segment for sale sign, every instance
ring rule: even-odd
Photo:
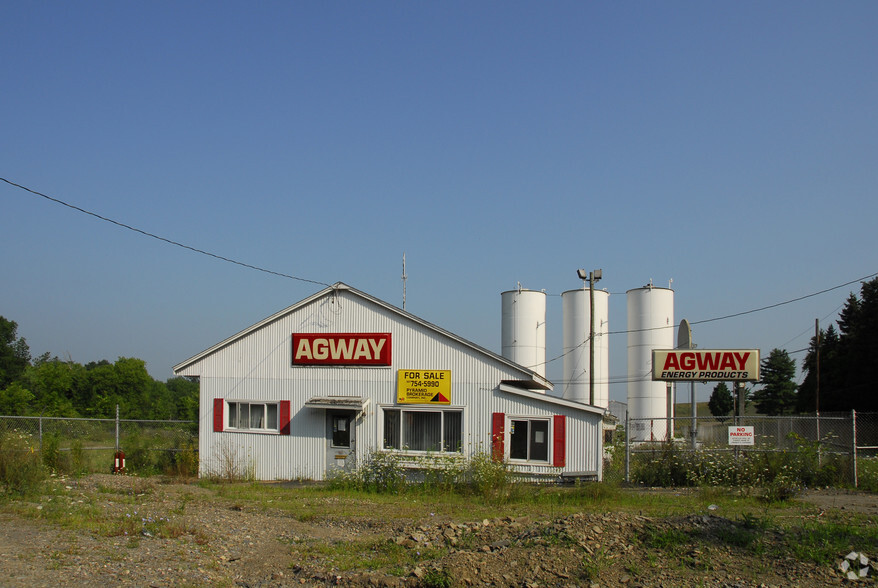
[[[398,404],[434,404],[447,405],[451,404],[451,370],[398,370],[397,399]]]
[[[753,426],[728,426],[728,444],[734,446],[753,446],[755,443],[755,435]]]

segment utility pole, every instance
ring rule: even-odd
[[[590,355],[589,370],[589,404],[593,406],[595,402],[594,379],[595,345],[595,323],[594,314],[595,310],[594,305],[594,284],[602,278],[602,270],[598,269],[588,273],[590,306],[590,319],[589,342]]]
[[[817,446],[818,450],[818,466],[822,465],[822,453],[820,450],[820,441],[821,437],[820,426],[819,398],[820,386],[820,336],[819,319],[815,319],[815,336],[816,342],[815,346],[816,360],[816,375],[815,398],[816,435]]]
[[[815,332],[816,344],[815,348],[816,358],[816,378],[815,401],[815,412],[819,415],[819,410],[820,402],[819,404],[820,381],[820,336],[819,319],[815,319]]]
[[[602,269],[597,269],[591,272],[587,272],[583,269],[578,269],[577,272],[578,277],[585,282],[587,280],[589,284],[590,311],[589,346],[590,351],[589,368],[589,404],[594,406],[595,397],[594,392],[594,334],[595,330],[594,321],[594,284],[602,278]]]
[[[403,287],[403,305],[402,307],[404,311],[406,308],[406,282],[407,278],[406,269],[406,256],[405,251],[403,255],[402,265],[403,271],[402,275]]]

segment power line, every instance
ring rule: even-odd
[[[702,324],[746,315],[764,311],[796,302],[842,288],[858,282],[863,282],[874,277],[878,276],[878,272],[869,275],[809,294],[763,307],[740,312],[728,315],[696,321],[690,321],[690,325]],[[637,329],[616,331],[610,331],[606,333],[607,335],[616,334],[623,334],[671,328],[678,328],[679,324],[641,329]],[[546,365],[554,362],[580,348],[588,342],[587,338],[575,347],[551,359],[531,367],[532,370],[540,365]],[[805,350],[798,350],[791,353],[797,353]]]
[[[325,286],[329,286],[329,284],[322,282],[299,277],[267,269],[219,255],[160,236],[132,226],[106,217],[21,185],[4,178],[0,177],[3,182],[55,203],[120,227],[166,243],[223,261],[265,273],[294,280]]]
[[[781,302],[762,307],[740,312],[722,316],[694,321],[690,321],[690,325],[704,324],[706,323],[729,319],[760,312],[803,300],[836,290],[852,284],[865,281],[878,276],[877,272],[872,274],[812,293]],[[623,334],[637,332],[641,332],[671,328],[677,328],[679,324],[647,328],[617,331],[611,331],[607,334]]]
[[[265,273],[294,280],[325,286],[331,286],[324,282],[299,277],[271,270],[229,258],[187,245],[103,216],[21,185],[4,178],[0,177],[3,182],[40,197],[98,219],[163,242],[223,261]],[[826,293],[860,282],[876,277],[878,273],[872,274],[806,295],[766,306],[723,316],[694,321],[690,321],[690,325],[703,324],[747,315],[772,309]],[[614,331],[608,331],[606,335],[617,334],[623,334],[678,327],[679,325],[664,326],[641,329]],[[559,356],[544,362],[546,364],[553,362],[587,343],[587,339],[576,347]]]

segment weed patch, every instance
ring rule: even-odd
[[[9,433],[0,434],[0,496],[17,497],[30,496],[38,493],[47,478],[47,473],[44,467],[40,453],[34,439],[28,434],[13,431]]]

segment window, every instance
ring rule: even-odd
[[[384,437],[383,448],[388,449],[402,449],[414,451],[449,452],[458,453],[462,451],[462,410],[443,410],[435,411],[392,409],[384,409]]]
[[[227,429],[236,431],[273,432],[283,435],[290,435],[291,411],[291,404],[289,400],[282,400],[278,402],[261,403],[245,402],[227,402],[222,398],[213,398],[213,431],[220,433]]]
[[[555,467],[565,467],[567,463],[566,458],[566,443],[567,417],[563,415],[554,415],[550,417],[534,418],[511,417],[508,421],[505,414],[500,412],[491,414],[491,454],[494,461],[501,462],[506,459],[506,439],[508,434],[509,459],[527,461],[548,463],[549,455],[549,441],[552,445],[551,456],[551,465]]]
[[[264,431],[278,431],[279,419],[278,403],[270,403],[228,402],[228,425],[229,429]]]
[[[336,414],[331,416],[332,428],[332,447],[351,447],[350,436],[350,425],[351,417],[348,415],[340,415]]]
[[[510,459],[543,462],[549,462],[549,420],[537,419],[513,419],[510,422],[509,440],[510,444]]]

